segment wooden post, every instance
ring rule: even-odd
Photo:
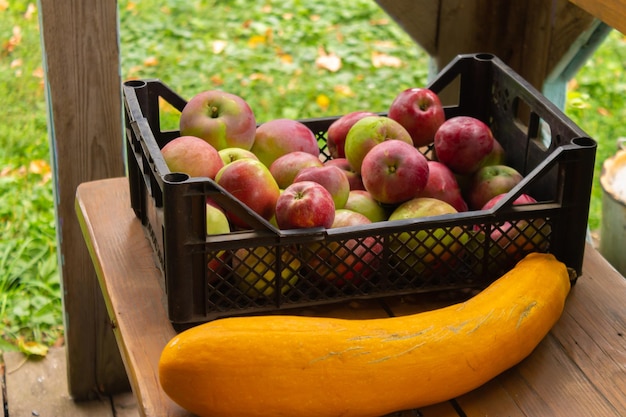
[[[118,33],[117,26],[117,1],[86,0],[74,1],[39,0],[42,37],[42,48],[45,62],[52,161],[54,176],[60,268],[62,279],[69,392],[75,400],[91,399],[100,392],[115,392],[129,389],[129,385],[113,334],[92,262],[80,229],[74,207],[76,187],[82,182],[124,175]]]

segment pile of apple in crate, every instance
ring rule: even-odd
[[[524,178],[515,169],[504,164],[505,152],[486,124],[470,116],[458,116],[446,120],[443,108],[437,94],[426,88],[412,88],[399,93],[390,105],[387,116],[368,111],[356,111],[339,117],[327,128],[325,153],[321,153],[316,135],[302,122],[289,119],[275,119],[257,125],[253,111],[243,98],[225,92],[212,90],[199,93],[186,104],[180,116],[180,136],[166,144],[161,151],[170,171],[185,173],[192,177],[208,177],[259,215],[280,229],[335,228],[391,220],[414,218],[490,208]],[[329,258],[338,254],[329,253],[326,257],[308,255],[306,263],[328,263],[325,267],[313,265],[323,273],[323,279],[339,286],[353,275],[365,278],[374,270],[359,258],[374,259],[382,247],[373,238],[357,244],[352,250],[357,259],[347,267],[339,260],[333,264]],[[209,199],[207,203],[207,234],[221,234],[250,227],[234,214],[225,212]],[[240,249],[232,255],[233,271],[241,271],[241,280],[245,282],[250,270],[248,263],[266,258],[262,264],[272,264],[273,253],[263,246],[252,249]],[[516,227],[507,233],[506,225],[497,229],[491,238],[503,247],[516,240],[515,249],[524,248],[524,236]],[[249,282],[261,296],[271,296],[275,288],[266,281]],[[531,195],[523,194],[514,202],[521,204],[535,201]],[[462,237],[456,236],[446,251],[459,247]],[[284,264],[297,263],[299,259],[284,259]],[[286,279],[285,289],[292,287],[292,279]],[[286,278],[297,279],[296,274],[285,273]],[[424,253],[437,248],[420,248]],[[411,242],[399,242],[403,246],[411,246]],[[408,234],[399,238],[412,239]]]
[[[531,253],[482,291],[460,304],[409,316],[364,320],[273,315],[221,318],[188,329],[175,336],[163,350],[159,366],[161,387],[176,403],[200,416],[378,416],[398,410],[415,408],[453,398],[477,387],[522,360],[534,349],[560,316],[570,285],[567,268],[551,254]],[[171,140],[161,150],[170,171],[209,178],[280,230],[321,227],[327,229],[490,208],[523,179],[519,172],[505,164],[505,151],[486,124],[469,116],[446,117],[438,95],[426,88],[414,88],[399,92],[386,113],[358,111],[338,117],[328,128],[323,153],[315,135],[303,122],[280,118],[257,124],[253,111],[242,97],[219,91],[200,92],[187,103],[180,116],[180,137]],[[208,234],[230,233],[248,227],[241,219],[209,200],[207,204]],[[231,268],[246,262],[245,248],[234,252]],[[346,278],[339,269],[335,275],[326,271],[325,278],[339,282]],[[533,203],[533,196],[522,194],[513,204]],[[375,253],[379,245],[374,238],[368,253]]]

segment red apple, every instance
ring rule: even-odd
[[[311,167],[302,169],[296,176],[293,181],[295,183],[302,181],[310,181],[317,182],[329,191],[332,197],[336,209],[343,208],[348,199],[350,188],[348,179],[344,172],[341,168],[334,166],[322,166],[320,167]]]
[[[408,200],[416,196],[427,184],[429,173],[428,162],[424,155],[411,144],[398,140],[387,140],[373,147],[365,156],[362,163],[361,174],[364,185],[367,191],[378,201],[385,204],[397,204]]]
[[[377,116],[377,114],[369,111],[353,111],[355,112],[348,113],[340,117],[329,126],[327,133],[327,144],[328,150],[332,158],[344,158],[345,154],[344,147],[347,134],[351,127],[359,120],[368,116]]]
[[[253,111],[245,100],[237,95],[217,90],[209,90],[198,93],[186,104],[181,113],[179,124],[181,135],[190,135],[199,137],[209,143],[218,150],[230,147],[235,147],[250,150],[254,141],[256,126],[256,121]]]
[[[391,252],[396,260],[397,270],[405,272],[409,269],[418,274],[429,273],[440,267],[445,267],[454,262],[454,256],[463,249],[464,243],[467,239],[467,235],[461,226],[451,226],[444,228],[420,230],[415,232],[404,232],[397,235],[391,242]],[[451,205],[441,200],[427,197],[417,197],[403,203],[395,209],[389,217],[389,221],[413,219],[458,213]]]
[[[428,161],[429,173],[427,184],[418,194],[419,197],[428,197],[440,199],[450,204],[459,212],[463,212],[468,210],[468,206],[462,196],[461,190],[454,174],[446,165],[438,161]]]
[[[409,133],[412,137],[414,146],[419,147],[425,146],[431,144],[434,140],[435,134],[438,129],[445,121],[445,115],[443,107],[437,94],[428,88],[409,88],[399,93],[393,101],[389,109],[388,116],[401,124]]]
[[[290,229],[320,227],[330,228],[334,220],[335,212],[335,207],[331,194],[321,185],[312,181],[302,181],[294,183],[286,188],[280,195],[276,204],[276,222],[280,229]]]
[[[347,177],[350,185],[350,190],[365,190],[362,180],[360,175],[353,171],[349,163],[346,158],[335,158],[329,159],[323,165],[328,165],[337,166],[343,170]]]
[[[216,174],[223,166],[223,162],[217,150],[211,145],[205,141],[195,136],[182,136],[171,140],[160,150],[168,167],[171,172],[181,172],[193,177],[206,177],[214,179]]]
[[[546,223],[544,219],[521,219],[501,224],[495,224],[487,230],[492,241],[494,241],[502,251],[509,259],[511,263],[517,261],[522,258],[524,254],[533,251],[545,250],[548,243],[546,239],[551,230],[550,225]],[[517,205],[532,204],[537,202],[533,197],[527,194],[522,194],[514,200],[512,204]],[[503,198],[508,194],[504,193],[493,197],[481,209],[487,210],[493,207]],[[475,229],[480,230],[478,226]]]
[[[504,165],[489,165],[479,169],[472,177],[467,192],[467,199],[468,205],[471,210],[479,210],[492,198],[500,194],[507,193],[521,181],[523,177],[518,171],[511,167]]]
[[[357,285],[374,274],[378,264],[379,256],[382,251],[382,245],[374,236],[367,236],[362,238],[357,238],[340,241],[331,241],[323,243],[312,243],[306,248],[311,251],[306,263],[309,270],[319,278],[327,280],[338,286],[343,286],[349,282],[353,285]],[[369,224],[370,220],[362,214],[347,209],[338,209],[335,213],[335,218],[331,228],[336,228]]]
[[[296,176],[302,169],[310,167],[322,167],[323,163],[318,157],[307,152],[299,151],[294,151],[281,156],[274,161],[269,167],[270,171],[281,189],[285,188],[291,184]]]
[[[353,170],[360,175],[362,161],[366,154],[376,145],[387,140],[396,139],[412,145],[413,142],[409,133],[397,122],[385,116],[367,116],[356,122],[349,131],[346,138],[345,147],[345,156]]]
[[[266,122],[257,127],[254,142],[251,150],[268,168],[279,157],[288,153],[297,151],[301,151],[309,153],[315,156],[319,156],[320,151],[315,134],[305,125],[299,121],[288,119],[275,119]]]
[[[485,160],[489,158],[494,148],[494,144],[495,140],[490,128],[483,122],[475,118],[467,116],[459,116],[446,120],[435,133],[434,146],[437,160],[443,163],[451,169],[455,174],[466,175],[471,175],[484,165]]]
[[[386,221],[388,216],[386,211],[371,195],[367,190],[351,190],[347,201],[343,208],[346,209],[357,212],[364,215],[372,222]]]
[[[216,175],[215,181],[227,191],[262,217],[267,220],[271,219],[274,214],[277,200],[280,194],[280,189],[266,166],[257,160],[251,159],[240,159],[224,166]],[[241,219],[233,213],[229,212],[227,214],[232,223],[240,227],[247,227],[248,225]]]
[[[244,149],[240,148],[236,148],[225,148],[218,151],[225,165],[240,159],[254,159],[259,160],[251,151]]]

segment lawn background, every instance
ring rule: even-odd
[[[134,1],[119,1],[122,79],[158,77],[186,98],[204,89],[218,88],[243,96],[253,108],[259,122],[279,117],[302,118],[336,115],[359,109],[385,110],[395,95],[404,88],[424,85],[428,78],[428,56],[371,0],[353,0],[348,7],[332,0],[264,2],[253,8],[246,0],[222,2],[202,0]],[[4,110],[0,133],[0,350],[28,349],[28,343],[63,344],[62,309],[57,261],[53,186],[51,176],[39,24],[36,3],[16,0],[0,0],[0,92]],[[626,136],[626,77],[624,73],[626,42],[624,35],[614,31],[568,86],[566,113],[592,137],[599,141],[589,224],[593,231],[599,229],[601,218],[601,189],[598,181],[602,161],[615,153],[617,137]],[[177,113],[171,112],[165,127],[176,128]]]

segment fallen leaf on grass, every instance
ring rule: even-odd
[[[227,42],[223,40],[216,40],[212,42],[212,50],[214,54],[219,54],[223,52],[227,45]]]
[[[397,68],[402,66],[402,62],[399,58],[382,53],[378,52],[372,52],[372,63],[375,68],[386,67],[390,67]]]
[[[323,111],[327,110],[330,104],[330,100],[328,96],[324,94],[321,94],[316,97],[316,103]]]
[[[21,352],[28,356],[32,356],[33,355],[43,357],[47,355],[48,351],[48,347],[40,343],[31,341],[32,342],[26,342],[22,339],[19,339],[18,343],[18,347]]]
[[[331,72],[337,72],[342,66],[342,62],[340,57],[333,53],[327,53],[322,46],[318,50],[318,56],[315,62],[317,67],[320,68],[325,69]]]

